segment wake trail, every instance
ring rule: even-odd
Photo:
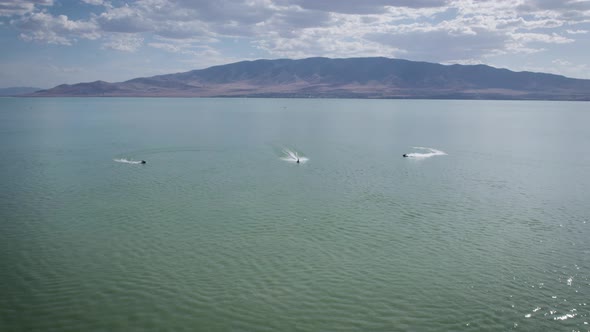
[[[112,159],[116,162],[130,164],[141,164],[141,161],[131,160],[129,160],[125,158],[120,158],[118,159]]]
[[[432,157],[437,156],[447,155],[448,154],[443,151],[426,147],[413,147],[413,149],[428,151],[423,153],[416,152],[405,154],[410,158],[423,159]]]
[[[305,163],[309,160],[307,157],[299,156],[298,152],[290,150],[285,148],[284,150],[283,148],[283,157],[280,158],[281,160],[293,163],[296,163],[298,159],[301,164]]]

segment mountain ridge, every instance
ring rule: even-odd
[[[244,97],[391,98],[458,99],[514,99],[537,100],[590,100],[590,80],[576,79],[554,74],[527,72],[517,72],[485,65],[445,65],[434,63],[380,57],[362,58],[344,58],[336,59],[315,57],[295,60],[285,59],[243,61],[184,72],[136,78],[116,83],[99,81],[69,85],[65,84],[30,94],[30,96],[94,96],[127,97]]]

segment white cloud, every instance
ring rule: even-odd
[[[387,12],[388,8],[394,7],[411,8],[424,8],[441,7],[445,6],[448,1],[446,0],[366,0],[362,1],[354,0],[341,0],[337,1],[327,0],[296,0],[290,2],[306,9],[348,14],[370,14],[383,13]]]
[[[523,43],[548,43],[561,44],[570,43],[574,41],[574,40],[559,35],[555,33],[551,34],[533,33],[511,33],[510,35],[516,42]]]
[[[11,21],[20,31],[23,40],[72,45],[79,39],[101,39],[102,48],[131,52],[142,46],[145,40],[147,46],[169,52],[181,54],[198,54],[205,47],[213,48],[219,40],[237,38],[272,57],[345,56],[400,56],[431,61],[473,62],[499,55],[541,52],[555,45],[574,42],[577,35],[585,34],[588,30],[564,30],[583,19],[590,20],[590,1],[514,0],[339,0],[139,0],[122,4],[103,0],[80,0],[85,3],[98,6],[99,12],[81,20],[71,20],[66,16],[39,11],[39,7],[51,5],[53,0],[22,1],[0,0],[0,4],[22,5],[21,18]]]
[[[26,41],[35,41],[44,42],[52,44],[71,45],[77,38],[90,39],[92,40],[100,37],[100,33],[93,22],[70,20],[67,16],[63,15],[54,16],[43,12],[39,12],[22,17],[17,20],[11,22],[23,32],[19,36]]]
[[[128,52],[133,52],[142,46],[144,39],[140,37],[133,34],[118,33],[116,34],[112,34],[108,37],[108,41],[107,41],[102,44],[103,48],[111,49],[119,51]]]
[[[569,30],[569,29],[565,31],[569,34],[587,34],[588,32],[588,30]]]
[[[80,0],[84,3],[97,6],[102,6],[106,4],[104,0]]]
[[[561,59],[556,59],[552,60],[552,63],[561,66],[569,66],[573,65],[569,61]]]
[[[453,64],[472,65],[476,65],[485,64],[485,63],[478,59],[461,59],[459,60],[455,60],[443,61],[442,64],[450,65]]]
[[[148,46],[159,49],[167,51],[167,52],[176,53],[180,52],[183,48],[180,46],[172,43],[158,42],[152,42],[147,44]]]
[[[205,54],[209,56],[220,56],[222,55],[211,47],[206,45],[204,47],[199,40],[195,40],[177,39],[172,38],[156,37],[155,41],[147,43],[148,46],[158,49],[173,53],[185,54],[195,56],[201,56]],[[213,43],[213,40],[209,41]]]
[[[22,33],[18,36],[23,40],[28,41],[40,41],[45,42],[49,44],[66,45],[72,45],[71,41],[67,38],[59,35],[52,31],[36,30],[38,31],[33,31],[29,33]]]
[[[537,65],[530,63],[525,63],[524,65],[514,68],[514,70],[525,71],[537,72],[550,73],[559,75],[563,75],[568,77],[579,78],[584,78],[588,79],[588,76],[584,77],[584,74],[590,71],[590,67],[586,64],[575,64],[569,61],[561,59],[556,59],[545,65]]]
[[[102,30],[109,32],[134,33],[151,31],[153,23],[142,11],[124,4],[124,6],[115,8],[110,8],[96,17],[94,17],[94,21],[99,25]]]
[[[547,0],[526,0],[522,1],[519,7],[521,10],[534,11],[554,11],[562,13],[572,11],[590,11],[590,1],[586,0],[567,0],[563,1]]]
[[[376,42],[355,38],[333,38],[333,36],[325,35],[321,29],[307,29],[301,32],[299,38],[283,38],[278,36],[255,42],[256,47],[275,55],[277,57],[302,58],[316,55],[320,55],[330,57],[346,57],[379,56],[394,57],[403,53],[403,51],[391,46]]]
[[[202,37],[214,35],[209,31],[208,25],[203,22],[197,21],[181,22],[167,21],[165,22],[161,22],[153,31],[155,35],[167,38],[186,39],[194,39],[198,37]]]
[[[505,0],[491,1],[469,0],[439,1],[438,7],[428,8],[386,7],[384,9],[378,6],[381,2],[376,0],[356,7],[345,3],[337,6],[346,6],[346,10],[338,7],[335,12],[362,12],[365,5],[380,9],[378,14],[357,15],[332,13],[327,25],[306,28],[289,33],[267,26],[274,34],[258,40],[256,45],[272,54],[280,56],[294,56],[327,55],[348,56],[352,54],[360,54],[394,56],[402,56],[414,59],[460,63],[476,63],[493,56],[509,54],[528,54],[545,51],[538,44],[552,45],[556,44],[573,43],[574,39],[562,36],[560,28],[568,24],[561,12],[548,10],[524,17],[517,7],[526,3],[521,0]],[[326,1],[313,4],[307,1],[301,1],[303,7],[329,11],[331,3]]]
[[[0,16],[9,16],[22,15],[33,12],[36,8],[36,6],[53,6],[53,0],[0,0]]]
[[[415,59],[438,62],[451,61],[456,62],[473,61],[497,52],[505,47],[506,37],[502,34],[480,29],[476,29],[471,32],[462,33],[458,30],[456,34],[444,29],[432,30],[419,30],[397,34],[385,33],[371,35],[368,37],[380,42],[403,49],[407,52],[410,58]]]

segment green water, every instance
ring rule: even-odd
[[[588,331],[590,320],[590,111],[588,103],[476,101],[229,99],[149,99],[83,98],[25,99],[1,98],[0,103],[0,331],[507,331]],[[430,153],[413,147],[427,147],[441,151],[438,156],[402,158],[403,153]],[[285,148],[309,160],[299,164],[283,160]],[[147,160],[145,165],[117,162]]]

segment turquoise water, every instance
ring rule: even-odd
[[[589,103],[549,102],[367,100],[58,98],[50,99],[1,98],[0,111],[0,331],[400,331],[500,331],[505,330],[546,331],[590,330],[590,156]],[[297,164],[289,159],[288,150],[305,162]],[[146,159],[146,165],[132,163]]]

